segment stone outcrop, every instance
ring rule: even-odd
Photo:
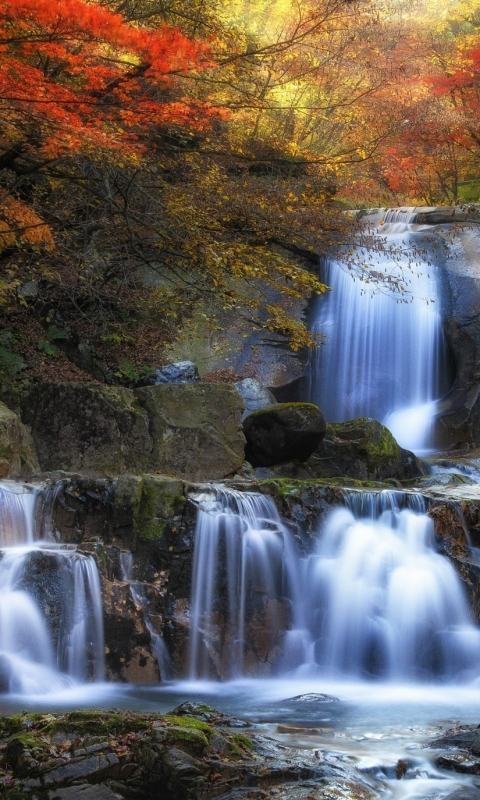
[[[39,468],[38,459],[30,433],[16,414],[0,402],[0,478],[17,478],[28,475]]]
[[[454,378],[452,387],[440,404],[436,427],[436,438],[440,447],[462,447],[480,444],[480,231],[479,225],[465,225],[441,230],[436,234],[444,239],[446,254],[441,268],[446,280],[444,306],[445,329],[454,365]]]
[[[135,393],[137,400],[148,415],[150,432],[153,444],[148,467],[152,472],[157,471],[192,481],[204,481],[221,479],[238,471],[243,464],[245,440],[241,429],[242,399],[234,387],[226,384],[168,384],[138,389]]]
[[[142,714],[118,711],[78,711],[65,714],[24,714],[0,720],[0,767],[3,797],[7,800],[38,796],[45,800],[148,800],[155,797],[164,800],[203,800],[214,797],[246,799],[265,797],[270,787],[278,799],[322,800],[327,782],[329,795],[350,800],[373,800],[382,794],[373,788],[372,780],[347,763],[341,754],[300,751],[287,743],[280,743],[252,731],[249,723],[223,714],[204,704],[184,703],[168,714]]]
[[[343,423],[327,424],[325,437],[308,461],[313,475],[320,478],[346,477],[358,480],[382,481],[388,479],[402,480],[415,478],[424,474],[423,468],[414,454],[400,447],[388,429],[377,421],[369,418],[360,418]]]
[[[276,399],[272,392],[267,388],[261,385],[256,379],[251,378],[247,378],[234,384],[237,390],[243,398],[245,409],[242,416],[242,420],[246,418],[250,413],[276,404]]]
[[[136,472],[147,472],[152,445],[148,416],[135,400],[132,390],[121,387],[106,386],[94,383],[53,383],[35,386],[25,400],[23,418],[30,426],[37,451],[41,469],[46,471],[55,470],[81,471],[85,473],[101,473],[120,474],[127,471]]]
[[[270,466],[281,462],[293,460],[306,461],[319,444],[325,434],[325,420],[317,406],[309,403],[282,403],[250,413],[244,421],[243,427],[247,441],[245,457],[254,466]]]
[[[128,473],[158,472],[193,481],[204,481],[221,479],[238,471],[243,464],[245,440],[241,429],[242,399],[234,387],[224,384],[166,384],[133,390],[97,384],[54,383],[35,386],[24,400],[24,420],[31,426],[32,436],[37,449],[40,467],[44,471],[62,470],[96,474],[118,475]]]

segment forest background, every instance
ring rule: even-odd
[[[0,0],[0,378],[8,384],[39,378],[51,380],[99,380],[128,383],[163,363],[167,346],[200,317],[211,330],[223,326],[225,314],[247,320],[250,328],[286,337],[294,351],[315,344],[303,321],[289,313],[289,304],[327,289],[317,277],[317,258],[352,240],[354,222],[344,210],[362,206],[473,203],[480,199],[480,7],[470,0],[447,3],[329,0]],[[207,379],[234,379],[236,375],[212,374]]]

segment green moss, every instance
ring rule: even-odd
[[[253,746],[251,739],[247,736],[243,734],[239,733],[235,733],[230,736],[231,741],[232,741],[237,745],[244,749],[251,750]]]
[[[172,518],[181,511],[185,500],[183,493],[183,483],[178,480],[150,475],[144,475],[139,485],[135,502],[134,521],[135,545],[140,541],[160,541],[163,537],[168,520]]]
[[[363,488],[382,489],[397,485],[396,480],[390,479],[381,482],[377,481],[364,481],[346,477],[309,479],[303,479],[279,478],[275,477],[258,481],[258,485],[273,492],[277,497],[299,497],[304,490],[310,489],[315,489],[315,487]]]
[[[269,407],[261,409],[258,409],[249,413],[248,417],[251,418],[269,413],[276,413],[291,410],[304,410],[306,413],[318,415],[319,409],[315,404],[303,402],[289,402],[287,403],[279,403]]]
[[[42,731],[52,735],[57,732],[74,733],[81,735],[108,736],[116,736],[149,728],[149,722],[135,716],[120,712],[105,713],[92,711],[77,711],[48,721]]]
[[[203,731],[192,728],[187,728],[174,726],[167,729],[167,742],[170,744],[183,742],[201,748],[202,750],[208,746],[208,739]]]
[[[193,717],[185,716],[166,715],[164,719],[170,724],[183,729],[193,729],[198,730],[210,737],[213,733],[213,728],[206,723]]]

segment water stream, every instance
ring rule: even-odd
[[[3,692],[33,694],[58,690],[81,681],[100,680],[103,676],[103,617],[99,577],[94,558],[77,552],[75,547],[57,544],[50,530],[46,530],[52,498],[49,491],[5,481],[0,484],[0,687]]]
[[[329,337],[313,356],[310,372],[309,399],[320,406],[328,422],[341,422],[358,417],[368,416],[385,423],[402,446],[419,454],[432,448],[432,426],[437,400],[448,390],[448,371],[446,365],[446,347],[442,330],[441,308],[442,302],[438,270],[425,251],[423,227],[415,224],[415,209],[385,210],[361,218],[376,238],[378,249],[372,250],[360,245],[344,250],[322,265],[321,277],[334,291],[317,299],[312,315],[312,330]]]

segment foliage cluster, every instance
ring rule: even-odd
[[[40,354],[44,367],[64,354],[86,368],[100,358],[110,379],[127,379],[161,362],[161,348],[200,315],[213,330],[235,318],[247,320],[248,326],[286,337],[294,350],[312,344],[312,335],[290,313],[298,299],[327,290],[315,275],[315,258],[350,239],[352,223],[342,211],[346,204],[422,202],[431,203],[478,199],[478,78],[480,59],[477,33],[480,17],[472,0],[463,0],[435,18],[419,4],[414,14],[399,3],[393,9],[367,0],[254,0],[212,0],[4,0],[0,4],[0,296],[6,330],[19,329],[20,352],[29,362]],[[18,288],[34,280],[38,293],[26,302]]]

